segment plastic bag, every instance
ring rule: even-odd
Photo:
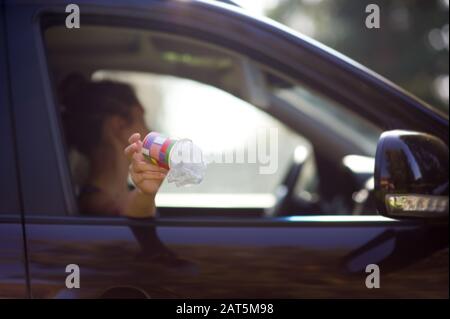
[[[205,175],[207,166],[204,160],[201,149],[188,139],[178,139],[170,138],[157,132],[151,132],[144,138],[142,152],[145,158],[155,165],[165,168],[169,170],[167,177],[168,183],[175,183],[177,187],[188,186],[200,184],[203,180]]]

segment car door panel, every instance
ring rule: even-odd
[[[16,298],[20,299],[28,297],[27,282],[26,264],[24,248],[22,221],[20,217],[4,216],[0,215],[0,291],[0,298]]]
[[[422,225],[411,223],[407,224],[381,218],[366,219],[357,216],[352,219],[344,218],[339,222],[327,222],[321,218],[292,221],[286,218],[273,219],[265,221],[257,220],[166,219],[154,221],[142,221],[112,220],[109,226],[104,220],[78,219],[47,220],[43,219],[30,220],[28,226],[28,241],[30,249],[30,271],[32,278],[31,286],[34,297],[42,298],[57,297],[72,297],[97,298],[105,295],[113,288],[128,287],[142,292],[146,297],[159,298],[341,298],[358,298],[403,297],[420,298],[433,296],[441,298],[448,296],[447,282],[445,241],[438,248],[411,260],[409,264],[401,263],[401,258],[394,261],[400,265],[385,264],[395,251],[400,257],[404,252],[398,251],[403,232],[422,232]],[[80,268],[81,288],[73,293],[65,287],[65,266],[76,263]],[[380,265],[382,289],[367,289],[365,282],[367,274],[364,269],[371,264]],[[389,240],[376,242],[364,255],[358,251],[387,232],[391,233]],[[427,239],[422,236],[415,236],[409,241],[413,246]],[[427,272],[422,270],[427,264]]]
[[[9,96],[9,71],[7,58],[4,19],[3,3],[0,1],[0,144],[2,148],[0,155],[0,264],[0,298],[25,298],[28,296],[27,285],[25,251],[19,191],[17,180],[17,170],[15,158],[12,119],[10,109],[11,106]]]

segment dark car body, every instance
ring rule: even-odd
[[[69,216],[75,205],[64,147],[59,132],[61,128],[55,111],[41,31],[41,16],[65,15],[65,6],[71,1],[1,1],[0,24],[0,134],[2,148],[0,161],[0,298],[97,298],[104,297],[211,298],[448,298],[448,223],[427,223],[422,220],[394,220],[378,216],[320,215],[263,217],[246,209],[165,208],[161,210],[161,217],[150,220],[77,216]],[[384,131],[398,129],[425,132],[438,137],[448,145],[448,118],[370,71],[318,44],[268,20],[251,16],[229,5],[202,1],[96,1],[77,1],[82,9],[82,23],[109,19],[118,23],[129,23],[213,42],[246,55],[293,78],[299,78],[318,91],[344,105]],[[66,265],[79,264],[81,273],[81,289],[66,288]],[[377,263],[381,270],[381,289],[366,288],[366,266]],[[276,118],[292,127],[299,126],[295,116],[286,109],[270,110]]]

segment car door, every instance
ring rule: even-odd
[[[162,217],[154,220],[136,220],[121,218],[89,217],[77,215],[77,206],[52,83],[42,30],[51,25],[64,23],[66,5],[24,4],[7,2],[8,41],[12,94],[23,199],[31,295],[36,298],[107,297],[265,298],[390,297],[448,297],[448,243],[446,226],[427,225],[418,221],[398,221],[376,216],[353,216],[352,212],[331,216],[315,214],[309,216],[263,217],[264,205],[257,201],[253,208],[240,207],[235,198],[229,199],[229,205],[221,208],[213,205],[164,207]],[[333,61],[330,54],[275,27],[223,6],[207,3],[159,2],[144,4],[123,2],[106,7],[103,3],[80,2],[83,23],[102,26],[115,25],[176,34],[211,43],[229,51],[236,52],[289,78],[301,80],[323,94],[376,123],[383,129],[408,127],[433,133],[444,139],[445,121],[403,97],[393,94],[390,87],[383,88],[383,83],[338,60]],[[280,106],[266,111],[276,119],[293,127],[297,125],[297,114]],[[381,272],[381,289],[369,289],[366,283],[366,267],[377,264]],[[80,277],[79,286],[74,287],[66,280],[73,275]],[[398,105],[409,105],[410,111],[401,110]],[[356,145],[344,143],[343,148],[354,149]],[[378,111],[370,107],[381,102]],[[415,116],[419,114],[424,115],[419,122]]]
[[[0,1],[0,137],[2,148],[0,155],[0,266],[0,298],[24,298],[28,297],[27,281],[25,244],[23,235],[22,212],[20,201],[19,188],[16,163],[16,152],[11,111],[11,107],[9,91],[10,87],[9,78],[9,67],[7,57],[3,3]]]

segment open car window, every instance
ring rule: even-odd
[[[331,170],[323,173],[317,165],[315,155],[317,151],[340,169],[342,159],[347,155],[373,156],[379,132],[376,128],[370,129],[357,115],[350,113],[343,107],[326,99],[316,92],[254,61],[249,57],[234,53],[224,48],[190,38],[140,29],[104,26],[86,26],[69,34],[64,27],[52,26],[45,31],[48,59],[55,86],[74,70],[95,81],[110,80],[127,83],[132,86],[145,110],[146,123],[150,129],[174,136],[190,138],[204,150],[209,165],[206,177],[202,184],[189,188],[179,188],[165,182],[157,195],[157,206],[165,207],[259,208],[269,210],[275,207],[294,162],[298,160],[305,164],[295,184],[295,194],[299,199],[299,206],[292,209],[299,213],[314,213],[351,212],[351,189],[341,195],[338,182],[333,190],[328,184],[328,180],[337,180],[346,175]],[[79,191],[89,171],[89,162],[67,144],[75,189]],[[343,145],[353,145],[357,154],[349,154]],[[322,197],[322,187],[328,188]],[[366,133],[360,134],[362,126]]]

